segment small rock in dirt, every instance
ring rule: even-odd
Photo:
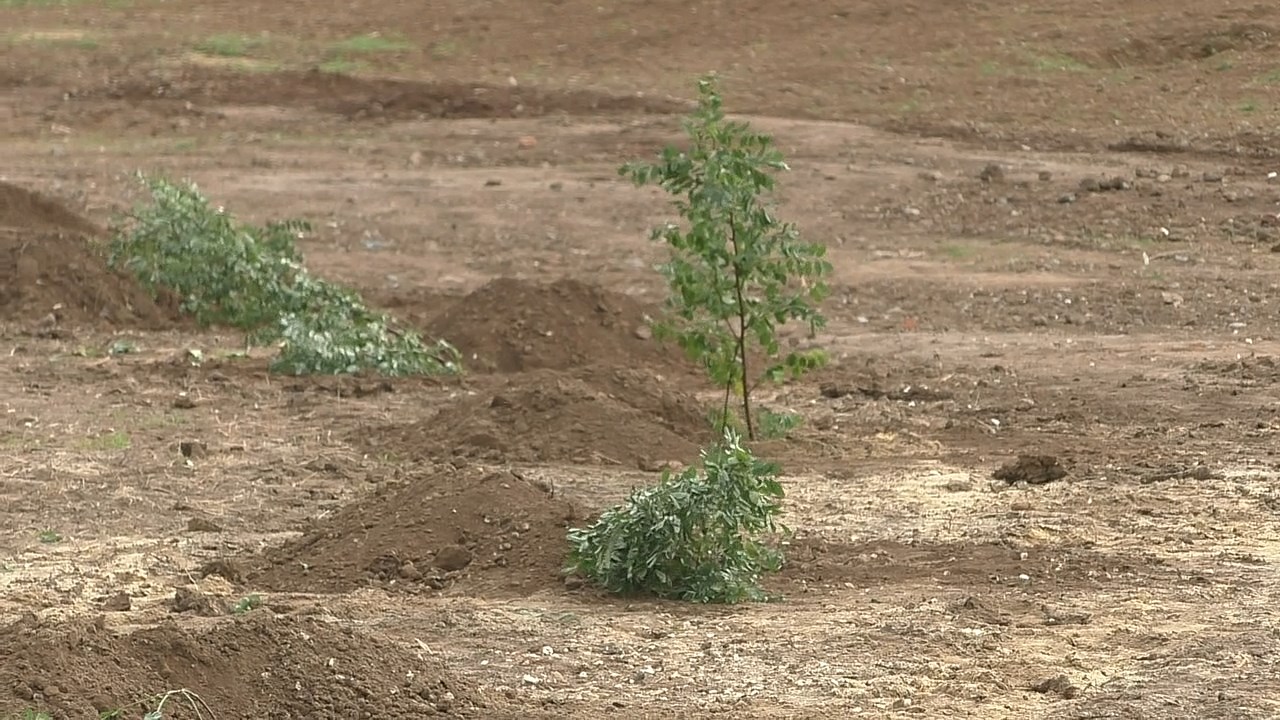
[[[1176,293],[1165,291],[1161,291],[1161,298],[1165,305],[1170,305],[1176,308],[1182,305],[1184,301],[1183,297]]]
[[[1003,181],[1005,176],[1003,168],[999,164],[992,163],[985,166],[978,174],[979,179],[986,183],[1000,182]]]
[[[942,172],[934,170],[936,171],[926,171],[919,173],[919,178],[932,182],[940,182],[945,178]]]
[[[199,568],[197,575],[201,578],[212,576],[220,577],[232,583],[239,583],[243,581],[245,574],[237,564],[231,561],[223,559],[215,559],[205,563]]]
[[[1065,699],[1073,699],[1079,697],[1082,691],[1080,687],[1073,684],[1070,681],[1065,675],[1060,675],[1047,679],[1031,687],[1033,691],[1043,694],[1054,694]]]
[[[424,157],[422,152],[419,150],[415,150],[409,155],[408,164],[412,167],[418,167],[422,165]]]
[[[553,191],[559,191],[563,189],[563,183],[558,181],[550,183],[549,189]]]
[[[215,523],[206,519],[194,517],[188,520],[187,528],[188,532],[222,532],[223,528]]]
[[[1098,185],[1099,189],[1105,191],[1117,191],[1130,189],[1132,186],[1130,182],[1124,178],[1117,176],[1101,180]]]
[[[102,604],[102,610],[109,612],[126,612],[131,610],[131,598],[127,592],[121,592],[105,599]]]
[[[1052,172],[1047,170],[1038,172],[1038,179],[1043,182],[1047,182],[1052,180],[1053,176]]]
[[[459,571],[467,567],[472,562],[473,558],[471,551],[459,545],[451,545],[440,549],[436,554],[433,562],[434,566],[446,572],[452,572]]]
[[[406,561],[399,567],[399,576],[403,579],[410,581],[416,581],[422,579],[422,572],[416,567],[412,561]]]
[[[997,469],[993,474],[994,479],[1012,484],[1022,482],[1032,485],[1043,484],[1064,478],[1067,474],[1066,470],[1059,462],[1058,457],[1046,455],[1021,455],[1015,460]]]
[[[567,590],[575,590],[585,586],[585,581],[580,576],[572,575],[564,577],[564,585]]]
[[[1081,625],[1088,624],[1092,619],[1092,614],[1088,612],[1080,611],[1056,609],[1049,607],[1041,607],[1045,617],[1045,623],[1048,625],[1060,626],[1065,625]]]
[[[1078,187],[1081,191],[1088,192],[1098,192],[1101,188],[1099,180],[1092,177],[1086,177],[1079,182]]]
[[[499,179],[488,179],[484,184],[485,187],[496,187],[502,185],[502,181]]]
[[[634,336],[638,339],[646,341],[652,339],[652,330],[650,326],[646,325],[638,325],[633,332]]]
[[[203,594],[194,588],[185,586],[177,588],[170,606],[171,612],[178,613],[192,613],[206,617],[214,617],[228,614],[228,609],[223,601],[215,597]]]
[[[198,441],[180,441],[179,448],[181,453],[184,457],[194,459],[202,457],[206,454],[206,448],[202,442]]]
[[[1223,181],[1223,173],[1207,171],[1203,173],[1201,178],[1204,183],[1219,183]]]
[[[172,404],[173,407],[179,409],[192,409],[196,407],[196,401],[185,393],[180,393],[174,400]]]
[[[1073,193],[1067,193],[1060,196],[1057,202],[1060,204],[1070,204],[1076,202],[1077,196]]]

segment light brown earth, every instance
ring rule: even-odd
[[[1280,241],[1278,6],[1273,3],[1119,0],[1112,2],[786,1],[512,2],[0,0],[0,594],[0,718],[39,708],[58,718],[141,716],[147,696],[186,687],[224,718],[596,717],[1269,718],[1280,716],[1280,492],[1276,458]],[[698,74],[719,70],[728,108],[775,135],[794,170],[782,179],[780,213],[829,249],[836,268],[824,336],[833,366],[764,400],[807,418],[791,439],[761,447],[787,470],[787,523],[798,531],[785,571],[768,582],[784,603],[725,608],[610,599],[560,580],[565,533],[672,462],[691,462],[706,434],[707,387],[671,353],[636,334],[662,297],[648,227],[673,217],[660,196],[620,181],[615,168],[675,141]],[[115,213],[137,200],[137,169],[195,179],[212,201],[251,221],[304,217],[317,228],[302,244],[311,268],[467,352],[472,372],[461,380],[291,379],[268,375],[264,350],[242,357],[234,333],[201,333],[104,266],[91,249]],[[1054,455],[1069,474],[1046,485],[993,481],[994,470],[1021,455]],[[165,717],[196,717],[173,699]]]

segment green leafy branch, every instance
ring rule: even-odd
[[[760,384],[798,377],[825,362],[825,353],[816,351],[782,353],[777,328],[790,321],[807,322],[811,335],[826,323],[816,306],[829,294],[824,279],[833,268],[825,258],[825,245],[801,242],[797,228],[776,218],[760,197],[775,188],[774,173],[789,169],[769,136],[752,131],[747,123],[727,121],[713,77],[699,81],[699,105],[683,125],[691,141],[689,150],[666,147],[658,163],[627,163],[619,171],[639,186],[656,185],[675,197],[672,203],[687,225],[668,224],[654,230],[653,239],[665,241],[672,253],[670,261],[661,267],[671,291],[667,304],[672,317],[654,325],[657,336],[672,339],[692,358],[700,362],[712,380],[725,389],[723,423],[727,423],[731,396],[738,394],[749,439],[758,437],[750,395]],[[756,371],[751,367],[754,352],[763,354],[764,366]]]

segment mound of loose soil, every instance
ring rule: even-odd
[[[59,323],[157,328],[171,325],[177,316],[174,305],[158,303],[129,277],[112,271],[92,244],[103,232],[89,221],[50,199],[16,186],[0,182],[0,320],[19,322],[43,321],[51,313]]]
[[[372,585],[431,590],[451,588],[456,592],[522,596],[562,583],[561,571],[567,552],[566,530],[575,513],[571,505],[553,497],[550,488],[538,487],[510,473],[486,471],[474,468],[417,478],[397,487],[387,488],[324,519],[303,537],[248,560],[247,582],[254,587],[289,592],[345,592]]]
[[[451,676],[439,663],[398,648],[395,644],[323,621],[279,616],[265,610],[218,622],[203,632],[171,624],[120,636],[91,621],[44,627],[32,618],[0,630],[0,716],[9,717],[30,708],[46,709],[54,719],[98,718],[113,710],[123,709],[122,717],[140,717],[145,711],[134,703],[158,693],[185,688],[199,695],[219,718],[294,717],[359,718],[417,718],[441,714],[468,715],[482,702],[470,687]],[[165,717],[196,717],[175,698],[166,707]]]
[[[651,339],[645,315],[655,310],[622,294],[567,278],[547,285],[500,277],[457,301],[429,324],[425,331],[432,337],[444,338],[460,350],[471,369],[486,369],[509,373],[542,368],[563,369],[589,364],[671,363],[679,354]]]
[[[633,369],[584,368],[572,373],[543,370],[514,377],[495,390],[460,398],[456,403],[443,406],[427,417],[373,429],[363,428],[350,439],[373,453],[389,453],[404,457],[428,459],[453,458],[497,462],[555,462],[651,469],[669,461],[693,462],[709,426],[694,397],[662,387],[666,382],[659,376]]]
[[[666,114],[688,110],[688,103],[633,94],[612,95],[586,90],[541,90],[536,88],[443,81],[421,81],[361,78],[320,71],[247,74],[200,67],[185,67],[168,74],[164,80],[151,79],[121,83],[102,93],[114,98],[124,98],[142,104],[180,106],[193,102],[215,104],[266,105],[288,107],[306,107],[354,118],[439,118],[443,119],[533,117],[562,113],[573,115],[599,115],[649,113]]]

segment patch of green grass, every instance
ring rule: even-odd
[[[32,709],[27,709],[16,714],[9,716],[13,720],[52,720],[52,716],[45,712]]]
[[[1075,72],[1087,72],[1093,69],[1086,63],[1065,53],[1052,52],[1048,53],[1037,53],[1025,52],[1011,59],[1011,64],[1003,64],[997,60],[987,60],[982,62],[979,67],[980,74],[986,77],[1015,76],[1031,71],[1042,73]]]
[[[133,0],[0,0],[0,9],[22,9],[29,8],[34,9],[77,6],[78,5],[99,5],[109,8],[116,9],[130,7]]]
[[[337,74],[352,74],[360,71],[366,67],[362,63],[342,57],[336,57],[323,62],[317,67],[321,72]]]
[[[20,44],[35,45],[45,47],[70,48],[88,50],[95,50],[101,45],[97,39],[82,32],[70,31],[31,31],[0,36],[0,40],[8,44]]]
[[[52,544],[60,542],[63,538],[59,533],[53,530],[44,530],[39,533],[37,537],[42,544]]]
[[[460,53],[461,46],[457,41],[451,40],[442,40],[432,43],[429,47],[429,53],[432,58],[438,60],[442,60],[454,57]]]
[[[196,50],[203,54],[221,57],[243,57],[266,44],[266,38],[259,36],[252,36],[233,34],[221,34],[211,36],[200,42],[195,46]]]
[[[1031,57],[1030,63],[1038,72],[1083,72],[1091,69],[1089,65],[1069,55],[1061,53],[1053,53],[1046,55],[1035,55]]]
[[[337,55],[354,54],[389,53],[409,51],[415,48],[412,44],[402,39],[385,37],[378,33],[372,33],[364,35],[356,36],[335,43],[330,46],[330,50]]]
[[[949,243],[941,247],[943,253],[951,259],[959,260],[970,259],[976,255],[976,250],[972,247],[967,245],[955,243]]]
[[[119,431],[114,431],[104,435],[88,439],[82,444],[86,449],[93,450],[121,450],[128,449],[131,445],[131,438],[127,433]]]
[[[1260,76],[1259,81],[1265,84],[1273,85],[1276,84],[1280,84],[1280,68],[1275,68]]]
[[[1255,100],[1248,100],[1241,103],[1239,106],[1240,112],[1250,113],[1258,111],[1260,108],[1260,104]]]
[[[232,609],[233,614],[241,615],[258,608],[262,606],[263,602],[261,596],[256,594],[251,594],[238,601]]]

